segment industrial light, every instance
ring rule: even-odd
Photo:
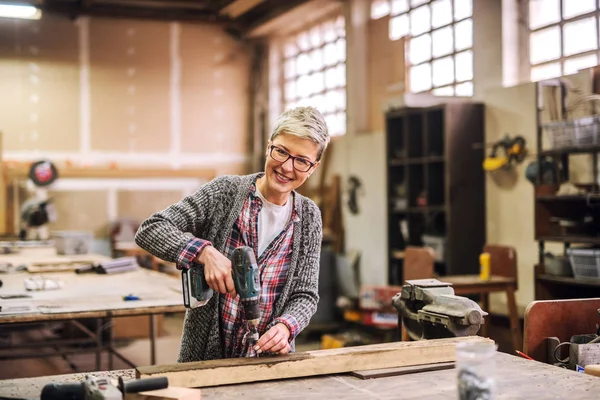
[[[41,19],[41,10],[33,6],[29,5],[2,4],[0,5],[0,18],[8,18],[31,19]]]

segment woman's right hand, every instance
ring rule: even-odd
[[[232,268],[231,261],[212,246],[205,247],[197,258],[197,262],[204,265],[204,273],[207,284],[215,291],[224,294],[229,293],[234,299],[237,295],[232,276]]]

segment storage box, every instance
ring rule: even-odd
[[[395,310],[392,303],[392,298],[402,290],[402,286],[376,286],[364,285],[360,287],[359,296],[359,307],[363,310]]]
[[[569,256],[573,270],[574,277],[578,279],[600,279],[600,249],[583,249],[571,248],[567,250],[567,255]]]
[[[91,232],[79,231],[53,231],[51,234],[58,255],[67,255],[88,254],[92,252],[93,240],[93,235]]]

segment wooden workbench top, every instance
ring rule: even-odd
[[[31,296],[30,298],[18,298],[1,300],[0,324],[60,320],[76,318],[92,318],[122,316],[185,311],[181,290],[181,279],[170,275],[142,268],[136,270],[106,275],[93,273],[83,274],[72,272],[30,273],[26,271],[0,275],[3,283],[0,294],[9,294],[22,293]],[[34,291],[25,291],[24,280],[28,278],[43,278],[53,279],[62,285],[61,289]],[[131,294],[138,296],[140,300],[124,301],[123,297]],[[30,310],[19,311],[19,307],[26,307]]]
[[[302,379],[294,379],[206,388],[201,390],[203,399],[313,399],[337,398],[348,399],[449,399],[456,398],[456,369],[450,369],[365,380],[346,375],[335,375]],[[562,399],[597,400],[600,389],[600,378],[529,360],[503,353],[497,353],[497,399],[536,400]],[[12,398],[39,399],[42,387],[49,382],[72,382],[81,381],[85,374],[73,374],[50,377],[31,378],[0,381],[0,397]],[[114,379],[121,375],[126,379],[134,379],[134,369],[110,372],[109,378]],[[93,373],[105,377],[107,373]]]

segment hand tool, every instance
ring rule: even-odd
[[[484,321],[484,316],[489,314],[482,310],[477,303],[465,297],[455,295],[450,283],[442,282],[436,279],[422,279],[418,280],[408,280],[402,288],[401,292],[393,297],[392,302],[399,313],[399,319],[409,335],[414,340],[433,339],[475,335]]]
[[[73,383],[59,384],[51,383],[44,386],[41,393],[40,400],[123,400],[125,393],[136,393],[168,388],[168,378],[162,377],[142,379],[125,382],[120,376],[118,382],[118,387],[113,385],[109,380],[105,378],[86,375],[85,380],[79,383]]]
[[[251,346],[258,341],[258,335],[257,326],[260,320],[260,306],[259,301],[261,289],[260,283],[259,270],[253,250],[247,246],[240,246],[234,250],[231,258],[232,264],[232,275],[236,291],[239,296],[245,312],[245,318],[250,332],[249,339]],[[213,290],[209,287],[205,279],[203,265],[195,263],[193,263],[191,268],[182,271],[182,280],[184,305],[188,308],[196,308],[204,305],[209,301],[213,294]]]

